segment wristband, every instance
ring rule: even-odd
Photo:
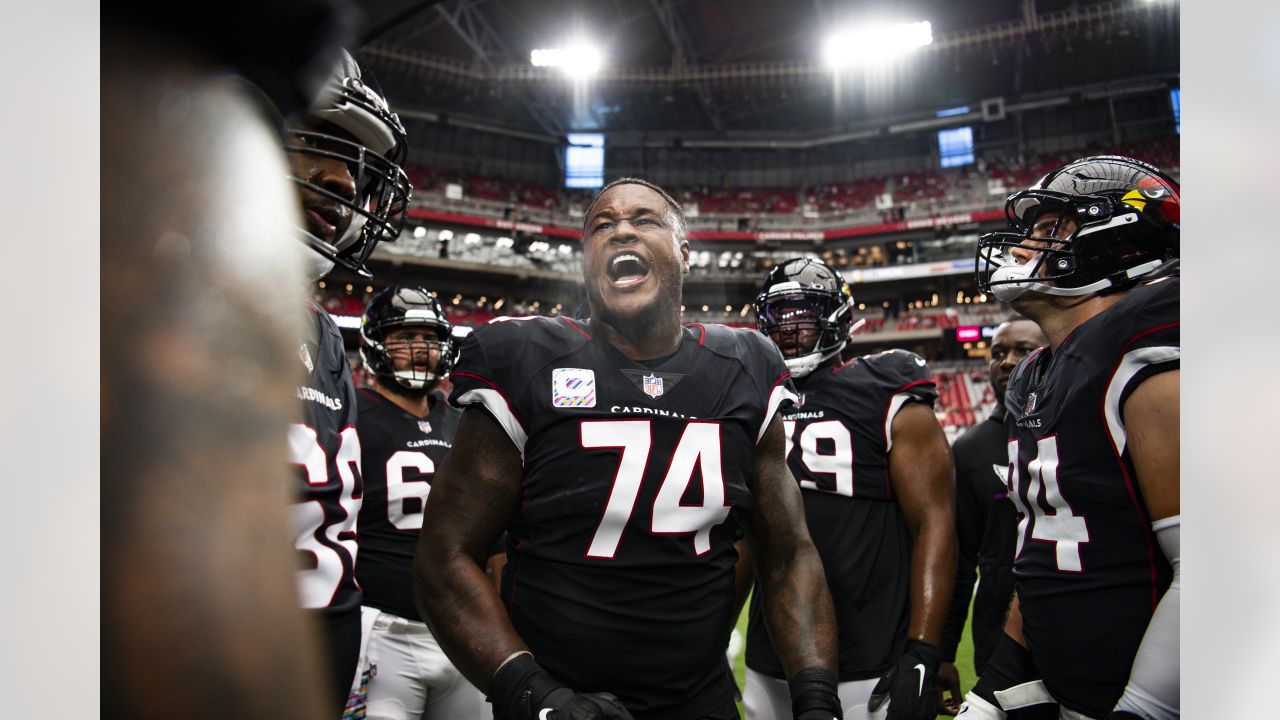
[[[798,717],[811,710],[830,712],[833,718],[843,716],[839,699],[836,674],[822,667],[813,666],[805,668],[793,675],[788,682],[792,706],[793,717]]]
[[[999,706],[995,691],[1002,691],[1038,680],[1040,675],[1035,665],[1029,650],[1016,642],[1011,636],[1004,634],[999,640],[988,661],[986,670],[971,691],[991,704]]]
[[[489,695],[495,709],[495,717],[518,717],[516,710],[523,700],[525,705],[530,705],[530,699],[521,696],[530,693],[530,688],[537,676],[546,674],[530,653],[524,652],[507,659],[490,680]],[[542,698],[535,698],[535,703]]]

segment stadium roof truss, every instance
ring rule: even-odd
[[[816,59],[767,62],[696,62],[698,52],[682,18],[680,0],[649,0],[649,4],[672,49],[670,65],[641,67],[606,65],[593,77],[593,84],[655,85],[688,87],[695,91],[713,127],[722,130],[721,113],[708,89],[713,86],[738,83],[797,83],[829,78],[832,72]],[[376,41],[361,48],[361,54],[409,69],[419,70],[458,84],[495,83],[536,88],[547,83],[564,82],[556,68],[535,67],[526,62],[496,63],[495,58],[515,58],[509,47],[478,9],[485,0],[454,0],[434,6],[437,13],[474,51],[474,63],[424,52],[399,42]],[[1177,3],[1127,0],[1075,6],[1037,14],[1033,0],[1021,0],[1022,17],[1017,20],[936,35],[932,44],[920,50],[929,53],[1019,45],[1035,36],[1067,37],[1074,33],[1090,33],[1178,14]],[[538,105],[533,95],[526,93],[520,97],[546,132],[559,132],[560,126],[545,105]],[[732,57],[732,48],[718,54],[722,57]]]

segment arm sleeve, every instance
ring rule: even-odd
[[[1180,515],[1153,523],[1157,541],[1173,569],[1172,582],[1159,603],[1146,631],[1133,664],[1129,683],[1116,707],[1117,711],[1126,711],[1151,720],[1177,720],[1180,715],[1180,665],[1179,660],[1180,638],[1179,627],[1180,605]]]
[[[958,562],[951,603],[942,632],[941,649],[945,658],[953,662],[968,614],[976,576],[976,569],[982,526],[969,478],[964,471],[965,466],[960,455],[963,446],[958,445],[952,450],[956,469],[956,529],[958,544]]]

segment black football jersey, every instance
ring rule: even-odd
[[[888,456],[892,441],[891,426],[896,413],[907,401],[933,404],[938,394],[926,362],[913,352],[894,350],[856,358],[842,365],[820,368],[795,382],[800,399],[782,414],[788,441],[788,467],[802,489],[809,532],[821,556],[836,612],[839,635],[839,673],[841,682],[879,676],[891,666],[904,649],[909,618],[909,585],[912,542],[890,484]],[[752,593],[747,644],[747,665],[758,672],[782,679],[783,672],[768,635],[759,593]]]
[[[941,647],[945,657],[954,658],[966,622],[971,598],[973,602],[972,640],[975,669],[980,676],[1001,635],[1014,591],[1013,561],[1018,521],[1017,510],[1009,498],[1006,476],[1008,470],[1007,433],[1004,423],[1006,413],[1003,406],[997,406],[989,418],[966,432],[954,442],[953,451],[956,473],[956,526],[959,560],[951,605],[942,635]]]
[[[679,351],[669,357],[641,364],[628,359],[605,341],[592,338],[585,322],[562,318],[499,318],[467,337],[452,375],[451,403],[483,405],[504,428],[524,459],[524,502],[509,528],[502,594],[515,628],[548,672],[578,691],[613,691],[637,718],[696,718],[732,702],[733,684],[723,656],[733,624],[735,543],[753,504],[749,486],[756,444],[779,406],[792,396],[782,354],[760,333],[714,325],[687,325]]]
[[[1135,654],[1156,605],[1171,580],[1170,567],[1156,543],[1126,443],[1122,409],[1129,394],[1149,376],[1179,368],[1179,278],[1169,277],[1132,289],[1116,304],[1077,327],[1054,353],[1047,347],[1027,356],[1012,373],[1006,397],[1010,493],[1020,513],[1014,572],[1028,645],[1050,693],[1065,707],[1094,716],[1104,716],[1113,709],[1128,679]]]
[[[298,574],[300,598],[304,608],[326,608],[334,614],[358,611],[362,597],[354,576],[357,549],[356,526],[362,497],[361,448],[356,426],[356,391],[338,327],[324,310],[312,304],[308,336],[299,344],[299,358],[306,369],[306,382],[297,388],[299,419],[289,427],[288,441],[291,462],[299,468],[300,501],[291,507],[291,519],[303,569]]]
[[[462,412],[448,404],[442,394],[434,393],[430,396],[430,413],[421,420],[374,391],[361,389],[358,395],[358,430],[363,451],[364,495],[359,517],[360,562],[357,567],[357,578],[364,593],[364,604],[409,619],[421,621],[412,598],[411,567],[431,481],[454,437]]]

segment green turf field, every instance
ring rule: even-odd
[[[969,623],[967,623],[957,651],[956,665],[959,673],[962,690],[968,690],[976,680],[973,668],[973,649]],[[734,672],[739,688],[743,687],[745,672],[745,652],[741,649],[734,659]],[[744,610],[738,621],[736,629],[745,644],[748,603],[744,603]],[[741,702],[738,706],[740,716],[743,712]],[[938,718],[948,718],[944,714]]]

